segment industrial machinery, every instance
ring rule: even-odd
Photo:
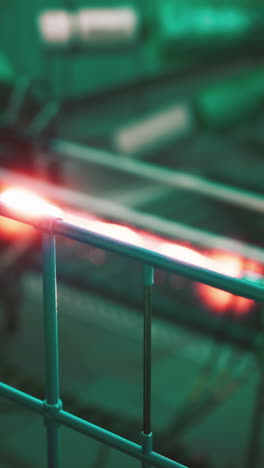
[[[17,208],[21,205],[34,209],[32,196],[38,194],[62,209],[65,222],[108,240],[106,251],[98,242],[83,245],[66,236],[57,239],[57,263],[59,327],[61,370],[61,396],[65,410],[126,439],[140,445],[143,316],[142,266],[137,256],[129,258],[108,246],[126,243],[132,251],[149,251],[171,261],[217,274],[241,281],[241,295],[214,288],[210,282],[198,283],[197,277],[164,270],[156,265],[153,291],[152,356],[152,408],[155,452],[192,468],[261,468],[263,464],[263,342],[262,287],[264,274],[263,231],[264,196],[262,179],[264,76],[264,11],[260,1],[236,0],[225,2],[196,0],[182,3],[176,0],[71,2],[44,2],[39,1],[1,5],[0,98],[1,102],[0,155],[0,200],[12,200]],[[37,229],[1,217],[0,233],[1,345],[1,382],[43,400],[44,371],[40,365],[44,350],[42,334],[42,273],[41,235]],[[0,400],[1,420],[0,465],[4,468],[41,468],[47,466],[42,424],[15,404]],[[139,462],[89,440],[83,439],[62,428],[62,468],[139,466]],[[259,302],[246,293],[248,287],[259,291]]]

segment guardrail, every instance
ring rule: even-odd
[[[26,407],[36,413],[42,415],[47,431],[47,467],[52,468],[60,468],[60,426],[63,425],[86,435],[134,458],[141,460],[143,468],[155,467],[160,468],[183,468],[183,465],[164,457],[152,450],[151,411],[151,356],[152,290],[154,282],[154,268],[163,269],[193,280],[260,302],[264,302],[264,287],[255,283],[242,279],[232,278],[207,269],[174,260],[153,251],[127,243],[84,229],[55,217],[50,217],[27,219],[22,216],[8,212],[6,207],[0,204],[0,215],[28,224],[41,231],[43,247],[43,286],[44,308],[44,330],[46,399],[42,401],[5,384],[0,382],[0,395]],[[56,261],[56,236],[63,236],[85,244],[90,245],[138,260],[142,265],[142,283],[144,287],[144,316],[143,349],[143,409],[142,444],[138,445],[113,433],[64,411],[60,398],[59,383],[59,352],[58,335]]]

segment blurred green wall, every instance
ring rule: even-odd
[[[7,54],[18,73],[49,80],[52,90],[58,94],[69,97],[76,97],[113,86],[117,87],[122,83],[130,82],[142,76],[157,74],[168,67],[183,64],[183,58],[176,55],[166,63],[162,55],[158,40],[157,21],[160,9],[168,2],[187,9],[191,12],[193,7],[198,5],[221,6],[254,6],[261,5],[260,0],[206,0],[189,0],[185,1],[173,0],[37,0],[1,0],[0,13],[0,41],[3,52]],[[37,14],[43,10],[51,8],[69,8],[76,9],[89,6],[119,6],[122,5],[135,5],[142,15],[144,27],[143,36],[138,45],[127,50],[95,52],[90,52],[61,57],[50,60],[45,55],[38,36],[37,25]]]

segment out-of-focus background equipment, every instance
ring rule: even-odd
[[[264,8],[260,0],[128,0],[70,0],[19,0],[0,4],[0,191],[26,189],[45,197],[62,208],[70,222],[110,237],[159,252],[171,258],[260,284],[264,276],[264,192],[263,181],[264,159]],[[262,468],[264,461],[263,428],[263,305],[156,269],[153,297],[153,423],[155,450],[191,468]],[[75,414],[131,440],[139,442],[141,418],[141,389],[142,293],[139,264],[121,256],[64,239],[59,239],[57,263],[61,357],[61,392],[64,406]],[[1,381],[38,397],[43,398],[43,369],[39,366],[43,355],[40,236],[37,230],[1,217],[0,226],[0,261]],[[43,428],[39,420],[10,403],[1,402],[0,468],[41,468],[46,466]],[[139,462],[63,429],[63,468],[138,467]],[[17,204],[22,192],[12,192]]]

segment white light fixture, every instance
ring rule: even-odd
[[[193,127],[193,120],[191,111],[189,107],[182,103],[177,103],[177,104],[156,112],[144,118],[142,118],[118,129],[114,135],[113,140],[114,149],[119,153],[131,156],[142,153],[143,154],[152,150],[158,146],[160,146],[169,141],[172,141],[191,131]]]
[[[76,15],[76,29],[78,36],[82,42],[87,43],[131,41],[135,38],[138,28],[138,16],[136,11],[134,8],[126,7],[122,8],[91,8],[81,9]]]
[[[74,33],[74,22],[73,15],[65,10],[48,10],[41,13],[38,18],[38,23],[41,36],[43,40],[52,45],[64,45],[69,43],[73,39]]]

